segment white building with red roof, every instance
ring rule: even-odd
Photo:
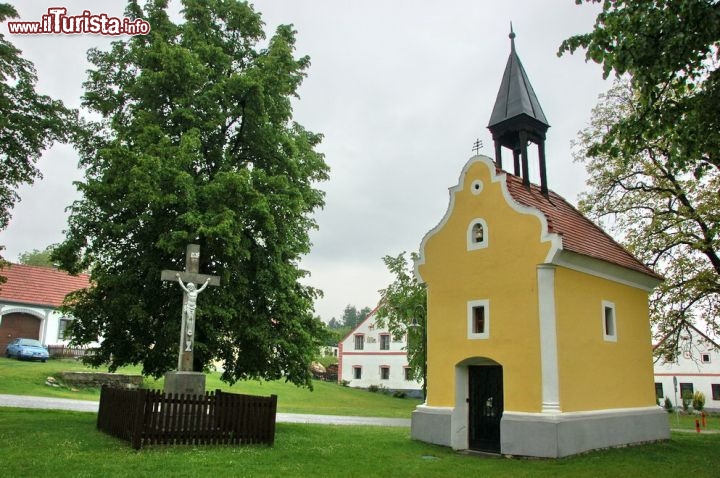
[[[352,387],[368,389],[372,386],[391,391],[402,391],[411,396],[422,396],[422,383],[410,377],[407,354],[407,335],[396,339],[392,335],[387,328],[379,327],[376,321],[376,308],[354,329],[338,344],[338,382]]]
[[[6,278],[6,282],[0,284],[0,351],[4,351],[8,343],[15,338],[30,338],[39,340],[45,345],[67,345],[68,341],[64,336],[66,328],[73,319],[62,314],[59,310],[67,294],[90,286],[88,274],[73,276],[53,268],[16,264],[10,264],[0,270],[0,275]]]
[[[705,395],[705,409],[713,411],[720,410],[720,345],[717,340],[712,338],[694,326],[688,323],[680,323],[660,341],[654,347],[656,357],[654,364],[655,386],[656,397],[662,405],[667,397],[675,407],[681,407],[683,395],[701,392]],[[667,341],[674,353],[666,354],[662,353]],[[677,349],[671,344],[677,342]]]

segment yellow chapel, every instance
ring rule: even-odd
[[[648,309],[648,293],[663,279],[643,264],[565,200],[548,188],[544,144],[548,123],[517,54],[511,32],[511,50],[488,127],[494,139],[495,159],[480,155],[472,157],[463,168],[457,185],[450,189],[450,204],[444,217],[422,240],[415,273],[427,286],[427,400],[412,413],[412,438],[461,449],[536,457],[561,457],[594,449],[670,438],[667,414],[655,404],[651,336]],[[538,146],[539,186],[529,181],[528,144]],[[503,169],[502,148],[512,150],[512,173]]]

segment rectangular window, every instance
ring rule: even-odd
[[[358,334],[354,336],[354,349],[357,350],[363,350],[364,348],[364,335],[360,334]]]
[[[380,337],[380,350],[389,350],[390,348],[390,335],[388,334],[381,334]]]
[[[477,300],[475,301],[469,301],[467,306],[468,320],[468,339],[485,339],[489,338],[489,300]]]
[[[690,397],[691,398],[694,393],[694,388],[692,383],[681,383],[679,384],[680,388],[680,398],[686,398]]]
[[[412,373],[411,368],[407,367],[405,367],[404,370],[404,380],[409,381],[413,380],[412,379]]]
[[[701,360],[703,364],[707,364],[711,363],[711,357],[709,353],[702,353],[701,356]]]
[[[656,398],[659,399],[664,398],[663,388],[663,384],[659,382],[655,382],[655,388]]]
[[[390,367],[386,366],[381,366],[380,369],[380,378],[383,380],[388,380],[390,377]]]
[[[605,341],[617,342],[617,329],[615,308],[615,304],[607,301],[603,301],[602,304],[603,336]]]
[[[59,321],[58,332],[58,340],[65,340],[65,336],[67,329],[70,324],[71,320],[69,319],[60,319]]]
[[[720,384],[711,384],[712,396],[712,400],[720,400]]]
[[[362,369],[360,366],[357,366],[353,367],[353,378],[357,380],[360,380],[362,377]]]

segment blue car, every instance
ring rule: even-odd
[[[11,341],[6,348],[5,356],[9,358],[14,356],[19,360],[39,360],[45,363],[49,356],[48,350],[38,340],[22,338],[18,338]]]

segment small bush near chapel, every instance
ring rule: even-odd
[[[672,403],[670,399],[667,397],[665,397],[664,403],[664,407],[667,411],[668,413],[672,413],[674,408]]]

